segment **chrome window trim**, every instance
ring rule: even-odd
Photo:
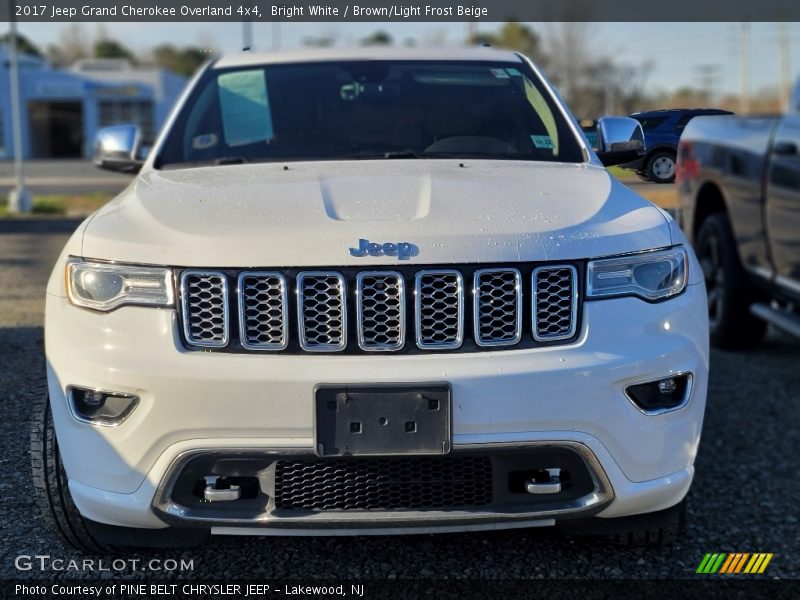
[[[229,344],[230,338],[230,327],[229,292],[228,279],[224,272],[213,270],[203,270],[196,269],[192,270],[186,270],[181,273],[180,286],[182,313],[182,323],[184,336],[188,344],[195,347],[214,348],[220,348],[225,347]],[[222,340],[210,341],[198,341],[193,339],[191,335],[188,310],[188,296],[186,288],[186,278],[193,276],[218,277],[222,279],[223,299],[223,326],[224,334]]]
[[[489,268],[476,270],[473,277],[473,329],[475,344],[482,347],[496,347],[501,346],[514,345],[520,342],[522,337],[522,279],[521,272],[515,268]],[[516,333],[514,339],[495,341],[482,341],[480,331],[478,292],[480,276],[489,273],[514,273],[516,281],[516,302],[517,310],[515,330]]]
[[[286,278],[283,273],[275,271],[242,271],[237,278],[237,295],[239,330],[239,341],[243,348],[250,350],[278,351],[288,348],[289,337],[288,294]],[[244,280],[251,277],[256,278],[278,278],[281,283],[282,332],[283,332],[281,343],[249,343],[247,339],[243,286]]]
[[[356,279],[356,309],[357,341],[360,349],[369,352],[381,352],[396,351],[401,349],[405,346],[406,332],[406,323],[405,306],[406,302],[405,283],[404,277],[401,273],[394,271],[364,271],[358,273]],[[400,312],[399,320],[400,334],[398,343],[390,345],[388,344],[382,344],[370,346],[364,342],[363,333],[363,298],[362,293],[364,277],[394,277],[398,280]]]
[[[577,330],[577,312],[579,296],[577,270],[574,266],[567,264],[553,264],[540,266],[534,269],[531,276],[531,293],[532,335],[535,341],[540,342],[547,342],[568,339],[574,336]],[[572,290],[570,308],[570,316],[571,318],[570,329],[566,334],[545,335],[543,336],[538,334],[538,317],[537,302],[538,298],[537,281],[538,274],[543,271],[552,271],[561,269],[567,269],[571,272],[572,282]]]
[[[455,349],[460,348],[464,340],[464,285],[463,276],[460,271],[448,269],[419,270],[415,275],[415,287],[414,291],[415,299],[415,335],[417,347],[421,349]],[[458,319],[458,331],[456,339],[452,342],[424,342],[421,338],[421,309],[420,280],[426,275],[455,275],[458,283],[457,301]]]
[[[298,335],[299,342],[302,349],[309,352],[340,352],[345,350],[347,345],[347,328],[348,324],[347,305],[347,291],[345,278],[341,273],[334,271],[302,271],[297,274],[296,281]],[[307,342],[304,321],[303,298],[303,281],[309,277],[334,277],[338,280],[340,288],[341,316],[342,334],[340,344],[322,344],[309,346]]]

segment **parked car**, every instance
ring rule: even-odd
[[[792,111],[784,117],[760,118],[715,117],[694,119],[681,137],[678,162],[680,203],[680,219],[698,254],[707,284],[711,341],[721,348],[753,348],[762,339],[768,322],[800,337],[800,158],[800,83],[791,103]]]
[[[644,131],[647,150],[646,154],[637,160],[621,166],[635,170],[642,179],[658,183],[672,183],[675,178],[675,170],[677,146],[682,133],[689,122],[698,116],[723,115],[729,115],[734,114],[729,111],[717,109],[666,109],[635,113],[630,116],[641,123]]]
[[[702,272],[683,234],[670,216],[611,177],[603,166],[630,161],[644,149],[641,126],[628,117],[599,120],[599,153],[588,147],[573,118],[535,66],[520,54],[484,48],[438,50],[365,48],[231,56],[215,61],[198,75],[145,159],[136,129],[104,131],[98,141],[96,163],[109,168],[140,171],[130,186],[81,225],[65,246],[47,287],[46,340],[49,401],[42,404],[32,443],[37,499],[46,518],[72,545],[99,552],[110,545],[193,545],[213,534],[379,534],[558,526],[576,533],[611,533],[631,542],[666,543],[679,534],[703,421],[708,373],[707,314]]]

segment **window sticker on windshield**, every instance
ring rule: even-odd
[[[554,156],[558,154],[559,150],[559,142],[557,125],[554,117],[546,101],[542,95],[529,79],[524,78],[525,93],[529,103],[534,109],[541,120],[548,134],[548,137],[551,141],[551,146]]]
[[[553,147],[552,139],[547,135],[531,135],[530,137],[534,145],[538,149],[552,149]]]
[[[194,137],[192,141],[192,148],[198,150],[202,150],[214,147],[218,144],[218,136],[214,133],[208,133],[206,134],[200,134]]]
[[[274,136],[264,70],[237,71],[220,75],[217,80],[225,141],[229,146],[236,146],[271,140]]]
[[[521,76],[521,72],[518,69],[514,68],[507,68],[506,71],[508,75],[516,77],[517,76]]]
[[[505,69],[499,68],[497,69],[490,69],[491,73],[493,74],[495,78],[503,79],[507,79],[509,76]]]

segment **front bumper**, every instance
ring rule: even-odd
[[[48,295],[46,341],[50,398],[60,446],[74,501],[83,515],[97,522],[134,527],[164,527],[164,512],[156,516],[157,491],[186,452],[214,449],[307,452],[313,448],[312,392],[317,383],[450,382],[453,396],[453,451],[479,447],[487,450],[510,444],[522,447],[538,444],[580,445],[597,464],[596,474],[607,481],[611,494],[590,508],[605,518],[662,510],[680,501],[689,488],[703,419],[708,367],[705,291],[701,285],[692,285],[679,297],[655,305],[633,298],[585,302],[582,335],[571,345],[488,353],[391,356],[335,355],[260,355],[189,352],[180,348],[174,311],[131,307],[100,315],[72,307],[65,299]],[[115,428],[97,427],[76,421],[70,413],[64,391],[69,384],[138,394],[141,403],[125,422]],[[640,413],[623,394],[624,386],[677,372],[691,372],[695,378],[690,401],[680,410],[656,417]],[[448,511],[433,515],[408,515],[405,531],[461,529],[546,524],[554,517],[538,513],[504,517],[498,514],[460,515]],[[322,530],[351,517],[316,516]],[[358,522],[337,531],[365,533]],[[397,528],[398,514],[393,512],[383,526]],[[316,530],[311,524],[288,531],[312,533]],[[280,524],[273,530],[287,532]]]

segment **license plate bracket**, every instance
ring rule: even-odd
[[[451,392],[449,384],[411,384],[354,386],[342,385],[319,385],[315,391],[315,452],[320,456],[436,455],[448,454],[451,447]]]

